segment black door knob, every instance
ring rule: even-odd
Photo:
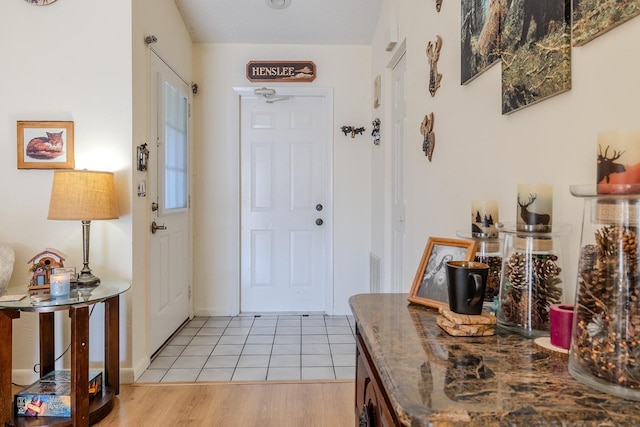
[[[321,226],[323,224],[323,220],[319,218],[315,220],[316,224],[316,225]]]

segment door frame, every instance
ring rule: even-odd
[[[148,130],[150,139],[149,144],[155,146],[155,159],[147,159],[148,168],[144,176],[146,187],[146,193],[144,197],[145,209],[145,225],[148,251],[147,268],[148,273],[152,268],[152,235],[150,230],[151,222],[157,217],[151,211],[151,203],[159,200],[152,200],[150,192],[150,181],[157,178],[160,163],[158,153],[157,141],[152,140],[152,135],[158,136],[157,128],[159,124],[157,114],[160,108],[165,108],[159,105],[160,100],[159,96],[160,84],[153,76],[154,70],[157,71],[156,61],[160,67],[164,66],[181,82],[185,84],[187,101],[187,158],[188,178],[187,189],[188,195],[186,212],[188,216],[187,239],[187,263],[186,267],[188,300],[187,305],[187,320],[194,318],[193,295],[193,239],[194,215],[191,202],[194,182],[193,175],[193,124],[192,120],[193,94],[189,83],[155,50],[151,49],[149,60],[149,117]],[[152,303],[151,299],[153,292],[152,283],[148,282],[148,287],[146,320],[150,323]],[[151,333],[150,328],[147,332],[147,343],[150,353],[157,350],[151,349]],[[160,185],[156,181],[156,193],[160,192]],[[151,164],[155,161],[156,171],[151,170]],[[151,172],[155,172],[156,176],[152,176]],[[155,125],[156,131],[151,130]],[[151,278],[150,272],[146,277]]]
[[[387,227],[388,239],[388,267],[391,274],[388,277],[389,281],[387,287],[390,292],[400,293],[408,291],[404,284],[406,258],[406,173],[406,144],[403,143],[403,152],[398,154],[395,150],[395,136],[391,130],[389,135],[391,144],[387,144],[388,154],[390,159],[389,190],[389,223]],[[400,249],[403,255],[401,260],[396,260],[395,253],[397,248],[394,244],[394,214],[393,210],[395,181],[397,174],[402,174],[404,183],[403,199],[405,210],[403,213],[404,233],[404,238]],[[387,65],[388,72],[387,76],[390,83],[388,86],[388,99],[393,99],[394,95],[393,78],[396,66],[404,59],[405,73],[404,89],[405,111],[404,123],[405,139],[406,141],[406,98],[407,94],[406,85],[407,58],[406,39],[401,42],[401,43]],[[395,160],[402,160],[402,171],[394,170],[398,165]],[[396,119],[390,106],[388,111],[392,122]],[[402,159],[396,159],[395,155],[399,155]]]
[[[332,315],[334,311],[334,275],[333,248],[334,236],[333,215],[334,211],[333,206],[334,199],[333,186],[333,147],[334,143],[333,124],[333,88],[327,87],[285,86],[267,84],[269,85],[233,87],[235,102],[235,117],[234,136],[233,140],[237,141],[238,167],[237,175],[238,205],[237,254],[238,258],[236,287],[234,291],[236,305],[233,311],[240,314],[241,300],[241,270],[242,266],[241,251],[241,237],[242,229],[241,218],[242,214],[241,197],[241,165],[242,161],[241,152],[241,121],[242,105],[241,101],[243,97],[259,98],[253,91],[263,86],[275,89],[278,96],[317,96],[326,98],[325,125],[327,132],[327,138],[325,173],[327,178],[326,189],[327,199],[325,205],[326,213],[324,217],[324,227],[328,228],[325,252],[326,267],[326,283],[324,292],[325,300],[325,314]]]

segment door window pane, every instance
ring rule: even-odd
[[[164,134],[165,138],[164,187],[164,210],[183,209],[187,207],[188,188],[187,173],[188,160],[187,109],[187,98],[169,83],[165,81],[165,125]]]

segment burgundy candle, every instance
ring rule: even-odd
[[[552,304],[550,307],[550,340],[552,345],[568,350],[570,347],[573,321],[574,307],[569,305],[559,304]]]

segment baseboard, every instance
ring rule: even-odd
[[[120,383],[123,384],[131,384],[135,383],[135,379],[141,375],[144,371],[144,368],[136,377],[135,372],[135,370],[131,368],[126,368],[122,369],[121,367],[120,374]]]
[[[26,386],[31,384],[35,382],[39,378],[39,374],[34,372],[32,369],[13,369],[12,372],[12,382],[21,386]]]
[[[235,316],[239,314],[230,312],[227,310],[222,310],[212,309],[214,310],[206,309],[197,309],[199,310],[194,310],[194,315],[197,317],[203,317],[226,316]]]
[[[131,384],[135,382],[135,379],[141,376],[149,365],[149,361],[145,362],[143,361],[135,368],[120,368],[120,384]],[[39,379],[39,374],[30,369],[14,369],[12,372],[12,382],[20,386],[26,386],[33,383]],[[96,367],[96,369],[102,369],[102,367]],[[89,368],[93,370],[93,367]]]
[[[135,382],[145,371],[149,367],[150,363],[150,357],[145,357],[140,360],[134,367],[130,368],[121,369],[121,383],[126,384],[131,384]]]

